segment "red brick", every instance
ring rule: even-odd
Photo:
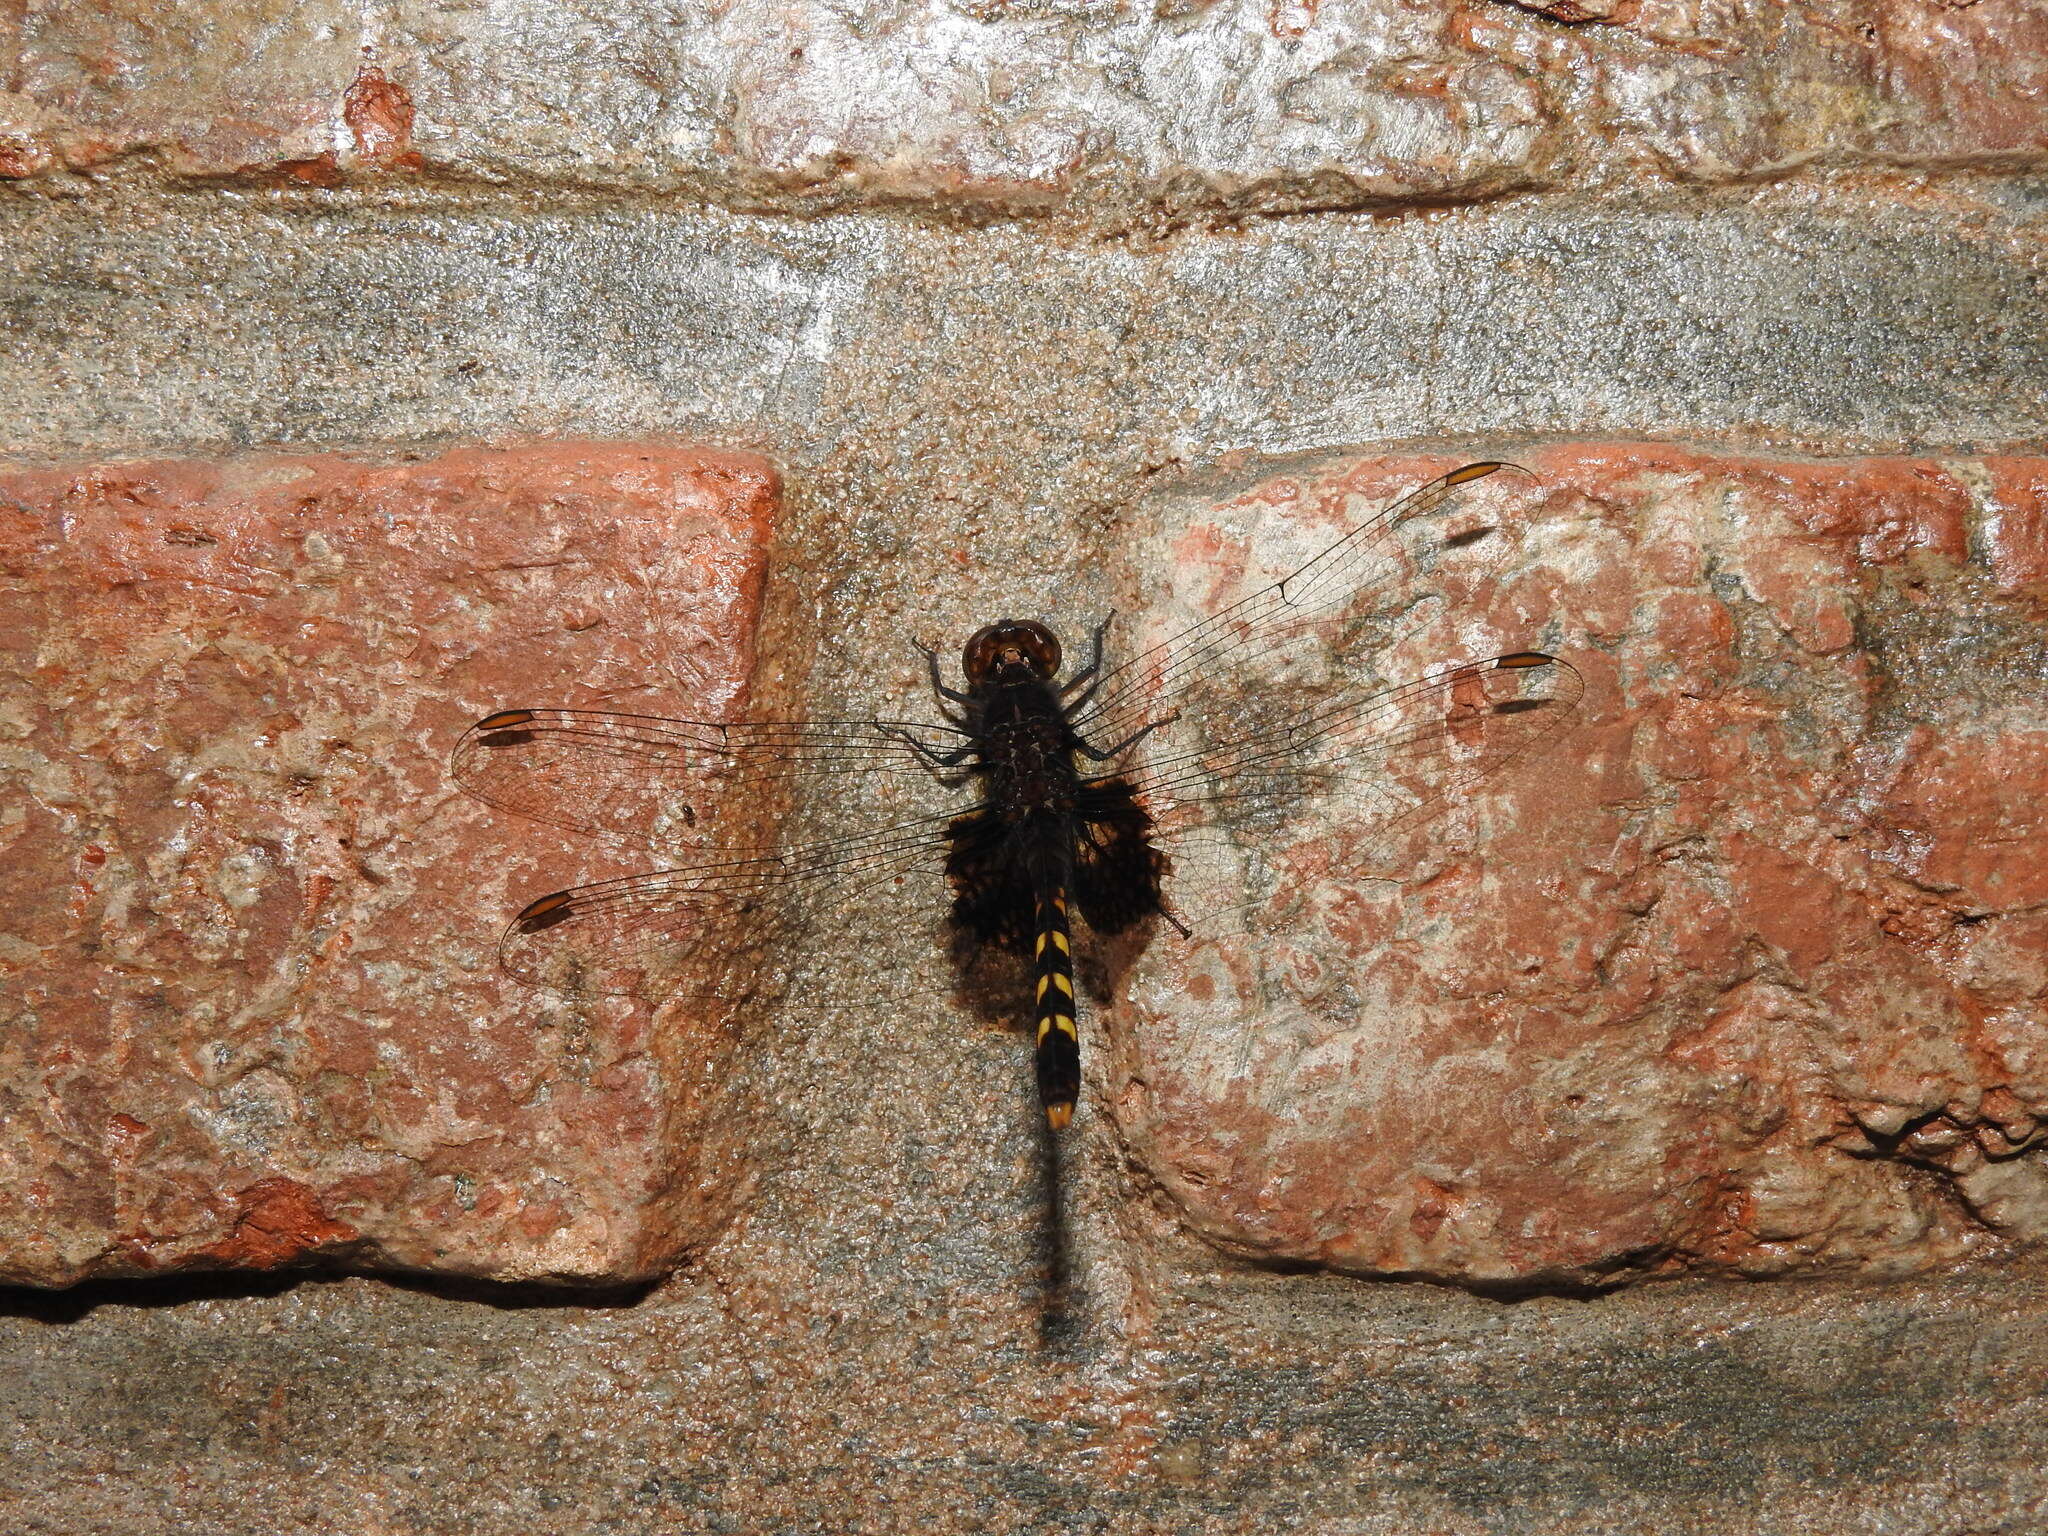
[[[490,10],[400,7],[370,25],[355,7],[246,0],[91,0],[27,9],[12,38],[12,93],[0,101],[0,177],[93,167],[148,152],[179,174],[267,171],[316,182],[435,166],[458,174],[723,186],[748,200],[974,202],[1029,209],[1067,202],[1277,209],[1609,183],[1650,166],[1686,180],[1737,183],[1806,166],[2031,169],[2048,153],[2048,21],[2033,0],[1845,8],[1806,0],[1765,7],[1697,4],[1697,0],[1519,0],[1446,7],[1417,0],[1279,0],[1118,21],[1113,45],[1097,20],[1061,19],[1042,37],[982,28],[935,49],[931,16],[918,8],[854,22],[825,6],[733,5],[704,20],[645,5],[555,14],[544,28]],[[1133,73],[1073,68],[1076,56],[1111,46]],[[1210,90],[1170,89],[1173,68],[1214,74]],[[631,37],[640,68],[615,69],[619,38]],[[1290,42],[1284,49],[1249,47],[1247,27]]]
[[[777,482],[757,460],[683,448],[559,443],[379,465],[332,457],[115,464],[13,473],[0,482],[0,646],[9,653],[0,705],[11,916],[0,950],[7,1021],[0,1040],[0,1280],[50,1285],[96,1276],[335,1258],[357,1266],[610,1281],[657,1273],[724,1218],[710,1090],[685,1062],[726,1049],[714,1024],[679,1008],[661,1023],[636,1002],[569,1003],[519,988],[494,969],[496,934],[520,901],[580,876],[626,872],[636,861],[492,813],[453,791],[448,750],[471,719],[506,702],[604,700],[713,717],[743,707]]]
[[[1293,875],[1255,931],[1183,946],[1167,934],[1140,960],[1118,1012],[1109,1091],[1123,1133],[1196,1230],[1233,1250],[1363,1272],[1510,1284],[1678,1273],[1912,1269],[2048,1239],[2048,1178],[2031,1148],[2048,1106],[2048,1004],[2035,911],[2048,897],[2048,744],[2037,712],[2012,711],[1954,678],[1938,727],[1889,719],[1890,680],[1861,647],[1863,630],[1882,637],[1889,572],[1910,572],[1919,611],[1987,619],[1968,560],[1971,478],[1922,460],[1769,463],[1653,446],[1592,444],[1517,454],[1543,477],[1534,489],[1496,476],[1472,494],[1509,521],[1495,556],[1444,566],[1445,603],[1398,649],[1401,669],[1528,644],[1565,653],[1588,682],[1577,727],[1539,762],[1509,770],[1440,822],[1382,838],[1366,883],[1319,880],[1314,828],[1272,853]],[[1287,524],[1324,525],[1340,491],[1397,490],[1451,460],[1344,461],[1161,516],[1151,569],[1204,553],[1169,589],[1197,612],[1233,601]],[[2040,461],[2005,462],[1999,484],[2034,483]],[[2039,628],[2037,612],[2015,602],[2000,622]]]
[[[1986,462],[1991,484],[1990,506],[1985,535],[1992,571],[2000,587],[2007,591],[2048,583],[2048,466],[2038,459],[1995,458]]]
[[[311,161],[333,149],[335,112],[354,73],[363,38],[360,20],[313,5],[280,7],[265,0],[225,0],[169,7],[143,0],[96,0],[86,5],[28,9],[11,33],[11,97],[0,98],[0,120],[17,136],[18,154],[36,169],[92,167],[138,151],[155,151],[176,172],[217,173]]]

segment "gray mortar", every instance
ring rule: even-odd
[[[1188,230],[1145,244],[1066,237],[1032,224],[943,231],[871,215],[807,224],[610,199],[418,198],[408,207],[346,193],[269,192],[62,199],[21,195],[0,206],[0,302],[9,321],[12,364],[0,381],[8,448],[31,455],[414,443],[524,433],[755,435],[786,463],[948,428],[971,430],[975,455],[1008,454],[1008,485],[1057,496],[1036,462],[1080,456],[1124,477],[1155,453],[1191,460],[1391,439],[1620,434],[1817,451],[1992,447],[2032,441],[2048,430],[2048,339],[2039,323],[2048,268],[2039,204],[1990,182],[1916,194],[1902,188],[1780,189],[1669,203],[1562,197],[1399,216],[1300,216],[1217,233]]]
[[[1444,1289],[1237,1270],[1171,1229],[1090,1125],[1065,1170],[1079,1284],[1068,1328],[1041,1327],[1046,1187],[1019,1039],[976,1023],[931,935],[874,913],[838,949],[806,959],[764,1050],[742,1069],[780,1120],[757,1150],[768,1176],[747,1217],[692,1269],[633,1305],[530,1304],[360,1280],[17,1297],[0,1327],[0,1529],[10,1533],[867,1531],[1378,1532],[2025,1532],[2043,1525],[2048,1292],[2038,1277],[1990,1270],[1917,1285],[1669,1285],[1598,1298],[1487,1299]],[[790,471],[767,654],[817,661],[768,684],[822,711],[915,695],[908,633],[947,643],[995,609],[1091,616],[1117,599],[1110,557],[1145,489],[1269,455],[1392,438],[1485,448],[1548,435],[1666,436],[1800,452],[2036,447],[2048,419],[2041,187],[1961,180],[1937,190],[1806,185],[1676,203],[1567,197],[1390,218],[1320,216],[1114,243],[1021,224],[953,230],[871,215],[804,224],[617,199],[504,195],[121,191],[7,200],[0,287],[12,344],[0,383],[10,449],[24,459],[206,452],[273,444],[386,450],[530,434],[702,436],[768,451]],[[887,1057],[874,1047],[874,998],[896,999]]]
[[[1146,1359],[999,1346],[971,1284],[903,1319],[901,1296],[837,1287],[771,1330],[732,1312],[711,1275],[687,1276],[632,1309],[502,1308],[357,1280],[140,1310],[106,1305],[75,1321],[11,1323],[0,1393],[16,1451],[0,1514],[18,1536],[127,1530],[545,1532],[973,1530],[1183,1532],[1631,1531],[1952,1533],[2038,1530],[2045,1296],[2038,1285],[1992,1275],[1901,1288],[1675,1286],[1594,1300],[1488,1301],[1437,1290],[1217,1273],[1189,1280]],[[1136,1376],[1156,1410],[1156,1441],[1127,1457],[1109,1416],[1086,1405]],[[816,1323],[853,1314],[828,1343]]]

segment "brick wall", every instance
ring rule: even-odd
[[[2018,1530],[2038,1507],[2048,1193],[2047,654],[2048,303],[2043,296],[2048,14],[2028,0],[1885,7],[1351,3],[917,8],[115,5],[29,10],[4,24],[0,572],[0,1264],[8,1530],[1318,1530]],[[1424,822],[1370,830],[1334,803],[1219,855],[1262,903],[1255,921],[1088,952],[1082,1112],[1055,1154],[1036,1112],[1015,978],[949,954],[932,872],[769,921],[741,983],[562,998],[506,977],[494,946],[522,900],[681,856],[494,812],[454,787],[448,753],[480,713],[545,703],[719,720],[923,717],[923,659],[1005,612],[1137,646],[1218,608],[1403,488],[1471,457],[1523,463],[1463,503],[1499,533],[1427,571],[1384,654],[1392,673],[1538,644],[1585,679],[1569,730]],[[691,791],[687,846],[932,810],[907,782],[803,779]],[[628,829],[674,811],[626,778],[592,802]]]

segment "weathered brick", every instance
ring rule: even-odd
[[[512,701],[663,700],[683,686],[693,712],[712,719],[743,706],[777,481],[758,460],[696,449],[565,442],[376,465],[335,457],[109,464],[11,473],[0,484],[0,689],[9,910],[0,944],[0,1279],[44,1285],[195,1267],[266,1267],[303,1258],[504,1278],[623,1280],[659,1272],[720,1221],[731,1186],[700,1063],[725,1049],[715,1028],[687,1010],[662,1021],[638,1002],[570,1004],[523,990],[495,970],[493,945],[509,911],[539,891],[635,862],[485,810],[456,793],[446,777],[449,747],[473,717]]]
[[[2012,552],[2037,545],[2039,509],[2012,492],[2042,476],[2041,461],[2002,462],[1992,497],[1972,498],[1978,468],[1913,459],[1780,463],[1635,444],[1558,447],[1527,456],[1541,486],[1483,488],[1507,520],[1504,554],[1441,564],[1447,603],[1420,609],[1388,665],[1407,674],[1441,660],[1536,644],[1572,659],[1588,681],[1577,727],[1538,761],[1509,769],[1441,823],[1384,837],[1354,874],[1330,872],[1344,826],[1307,824],[1266,854],[1286,876],[1247,934],[1150,948],[1118,1010],[1109,1094],[1122,1129],[1194,1226],[1217,1242],[1274,1259],[1477,1283],[1583,1282],[1672,1273],[1922,1269],[2048,1239],[2048,1173],[2038,1155],[2048,1111],[2048,1014],[2038,914],[2048,886],[2048,728],[2038,704],[2039,608],[1986,591],[2023,575]],[[1332,460],[1218,503],[1179,500],[1159,510],[1145,561],[1186,613],[1223,606],[1254,582],[1281,530],[1422,479],[1439,460]],[[1967,553],[1982,527],[2001,529],[1987,571]]]
[[[33,10],[15,29],[17,91],[0,128],[0,174],[22,176],[152,151],[178,171],[281,170],[313,180],[429,168],[454,174],[688,187],[719,201],[807,206],[871,202],[1241,212],[1489,196],[1654,174],[1693,182],[1738,182],[1803,166],[2032,168],[2048,153],[2048,20],[2031,0],[1976,0],[1976,4],[1705,6],[1694,0],[1445,6],[1429,0],[1322,0],[1124,8],[916,6],[854,19],[827,7],[463,9],[400,3],[371,26],[351,8],[221,0],[165,13],[129,0]]]
[[[1287,874],[1244,936],[1153,943],[1089,1045],[1121,1128],[1200,1232],[1231,1247],[1348,1269],[1495,1284],[1621,1278],[1686,1270],[1911,1269],[2038,1239],[2048,1227],[2048,1191],[2032,1154],[2048,1102],[2039,840],[2048,751],[2020,669],[2039,625],[1999,551],[2025,538],[2010,489],[2041,476],[2037,461],[1763,461],[1650,445],[1579,444],[1526,454],[1540,487],[1482,486],[1506,531],[1439,567],[1443,597],[1411,612],[1388,668],[1532,644],[1569,655],[1589,682],[1577,727],[1544,758],[1493,779],[1446,819],[1349,849],[1344,805],[1313,807],[1266,856]],[[42,1282],[181,1265],[265,1265],[306,1256],[487,1274],[616,1279],[658,1271],[732,1209],[752,1104],[718,1099],[732,1040],[694,1005],[569,1004],[520,992],[490,969],[489,943],[510,907],[569,878],[646,868],[649,850],[600,852],[454,799],[444,778],[452,734],[487,707],[601,698],[705,718],[743,710],[772,479],[748,461],[646,448],[564,446],[380,468],[329,460],[107,466],[14,476],[9,647],[23,658],[11,703],[22,806],[8,854],[32,879],[8,948],[24,1000],[10,1042],[11,1275]],[[1140,517],[1134,559],[1152,628],[1217,606],[1439,461],[1404,456],[1312,464],[1220,500],[1185,492]]]
[[[365,40],[361,16],[339,7],[246,0],[168,7],[141,0],[110,0],[79,7],[25,7],[11,16],[5,30],[13,94],[0,99],[0,137],[16,176],[54,168],[90,168],[138,153],[158,154],[172,172],[208,174],[332,162],[338,115]]]

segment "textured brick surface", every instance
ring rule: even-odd
[[[150,1180],[209,1261],[379,1263],[430,1226],[456,1270],[565,1276],[689,1260],[627,1306],[580,1289],[245,1271],[0,1290],[0,1529],[21,1533],[811,1531],[1813,1536],[2030,1532],[2048,1522],[2048,1293],[2024,1232],[2037,1207],[2021,1089],[2044,973],[2013,782],[2033,771],[2048,408],[2041,7],[2032,0],[1687,4],[1632,0],[867,7],[195,3],[0,7],[0,442],[9,474],[156,458],[204,481],[259,466],[332,486],[423,470],[450,444],[683,438],[760,450],[786,472],[750,701],[846,714],[921,705],[914,637],[949,646],[993,612],[1045,613],[1067,627],[1171,595],[1159,541],[1209,526],[1245,486],[1420,458],[1544,454],[1551,487],[1509,561],[1510,600],[1467,591],[1479,634],[1555,626],[1599,674],[1579,735],[1429,834],[1398,842],[1355,912],[1303,879],[1274,919],[1299,965],[1223,975],[1287,1026],[1215,1072],[1157,948],[1087,1028],[1092,1095],[1057,1160],[1046,1157],[1012,1002],[963,987],[930,910],[877,904],[797,947],[727,1053],[685,1019],[554,1011],[488,983],[484,949],[510,901],[619,857],[436,796],[447,717],[588,683],[670,708],[661,660],[626,643],[613,588],[531,552],[588,548],[618,486],[526,508],[502,528],[500,585],[445,626],[477,659],[439,684],[354,621],[405,634],[435,568],[375,539],[395,592],[309,559],[296,532],[255,539],[267,570],[320,575],[268,600],[324,624],[306,641],[235,614],[210,628],[195,699],[274,697],[380,756],[284,785],[277,741],[128,677],[164,664],[138,582],[77,658],[1,671],[8,701],[101,680],[0,753],[57,765],[0,797],[0,858],[56,872],[9,906],[60,946],[103,935],[119,962],[36,969],[88,1018],[103,976],[130,1002],[160,973],[197,1005],[249,1003],[215,1032],[228,1058],[157,1058],[146,1032],[58,1061],[0,978],[1,1153],[83,1173],[71,1210],[111,1214]],[[1384,988],[1357,1008],[1435,1092],[1399,1126],[1308,961]],[[240,1113],[392,1003],[388,1076],[319,1078],[281,1121]],[[82,613],[109,598],[55,553],[0,601]],[[363,859],[399,895],[379,896],[321,829],[404,829]],[[211,823],[150,776],[189,741]],[[501,1141],[420,1101],[419,1084],[456,1082]],[[594,1234],[586,1190],[618,1194],[645,1224]],[[1607,1150],[1624,1125],[1667,1165],[1646,1173]],[[109,1103],[129,1082],[210,1119]],[[1483,1178],[1518,1200],[1519,1229],[1469,1194]],[[324,641],[336,670],[262,668]],[[1543,1277],[1660,1280],[1551,1295]],[[356,1128],[341,1188],[327,1127]],[[1456,1200],[1382,1178],[1415,1165]],[[1592,963],[1552,933],[1613,937]],[[1932,1034],[1873,1027],[1905,1004]],[[84,822],[126,806],[126,842]]]
[[[334,458],[129,463],[12,474],[3,485],[6,817],[0,826],[13,896],[0,945],[0,1278],[42,1284],[193,1268],[265,1268],[300,1259],[500,1277],[627,1278],[659,1271],[724,1215],[717,1136],[703,1137],[702,1062],[721,1048],[691,1017],[657,1031],[645,1007],[611,1002],[575,1008],[519,990],[496,973],[492,945],[510,909],[605,857],[468,803],[447,783],[447,751],[470,718],[528,690],[629,702],[682,689],[711,718],[743,703],[776,483],[758,461],[691,450],[570,444],[375,465]]]
[[[1149,8],[913,5],[856,21],[824,5],[455,8],[402,3],[378,11],[226,0],[176,9],[104,0],[32,10],[11,25],[15,62],[0,167],[15,176],[151,151],[179,172],[273,171],[310,181],[383,170],[687,187],[721,201],[806,206],[922,200],[931,206],[1267,211],[1493,195],[1650,175],[1732,182],[1814,166],[2014,168],[2040,164],[2048,143],[2048,21],[2032,0],[1904,4],[1703,5],[1690,0],[1519,6],[1488,0],[1246,0]]]
[[[1567,654],[1588,680],[1580,717],[1545,757],[1487,781],[1442,822],[1353,848],[1345,803],[1311,806],[1258,851],[1283,876],[1223,939],[1155,941],[1090,1045],[1121,1131],[1200,1233],[1265,1258],[1489,1285],[1601,1281],[1682,1271],[1915,1270],[2048,1237],[2048,1181],[2034,1157],[2048,1103],[2040,806],[2048,803],[2048,745],[2031,692],[2043,643],[2023,556],[2042,520],[2040,461],[1767,461],[1623,444],[1525,452],[1539,483],[1496,477],[1458,508],[1505,531],[1441,558],[1378,665],[1391,676],[1529,644]],[[745,706],[770,482],[746,463],[617,446],[476,454],[378,471],[326,461],[112,467],[17,476],[18,781],[26,790],[11,852],[43,893],[9,941],[24,978],[13,1060],[14,1278],[47,1282],[185,1264],[264,1268],[306,1255],[470,1273],[634,1279],[673,1259],[744,1191],[766,1076],[708,1103],[736,1048],[693,1001],[646,1009],[537,999],[491,973],[487,946],[506,910],[571,874],[644,868],[658,850],[582,851],[568,835],[450,804],[440,752],[469,716],[499,704],[605,701],[713,719]],[[1243,595],[1342,522],[1444,466],[1406,457],[1307,463],[1221,499],[1191,489],[1149,507],[1124,580],[1146,592],[1129,644]],[[863,1032],[884,1026],[838,917],[843,954],[804,957]],[[918,810],[827,779],[804,789],[827,823]],[[936,911],[899,911],[889,952],[927,964]],[[1184,853],[1180,905],[1220,894]]]
[[[1341,817],[1304,820],[1264,853],[1284,872],[1248,936],[1191,946],[1155,944],[1136,983],[1112,1094],[1149,1167],[1205,1233],[1248,1252],[1369,1272],[1508,1283],[1706,1271],[1927,1268],[2048,1237],[2048,1168],[2036,1157],[2048,1111],[2048,1006],[2039,909],[2048,889],[2048,721],[2040,706],[2040,585],[2012,586],[2012,561],[1969,557],[1989,526],[2010,549],[2042,526],[2041,463],[1765,462],[1654,448],[1585,446],[1524,455],[1543,483],[1516,495],[1487,482],[1507,533],[1441,559],[1442,601],[1418,610],[1385,667],[1399,677],[1448,659],[1537,644],[1573,659],[1588,682],[1577,726],[1539,762],[1510,769],[1441,826],[1393,835],[1344,872]],[[1427,475],[1414,460],[1317,463],[1223,503],[1174,506],[1152,549],[1212,548],[1222,569],[1258,571],[1287,527]],[[1225,605],[1257,577],[1218,583],[1207,567],[1176,572],[1176,589]]]

